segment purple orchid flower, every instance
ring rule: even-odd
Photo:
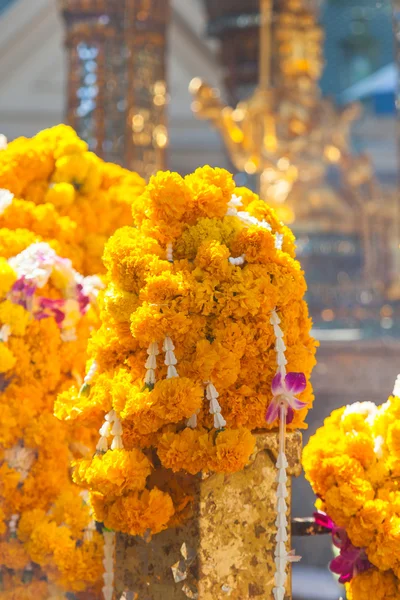
[[[355,547],[351,542],[344,528],[337,527],[330,517],[323,512],[314,513],[314,518],[316,523],[331,530],[332,538],[334,545],[340,550],[340,554],[330,562],[329,567],[331,571],[339,576],[339,582],[343,584],[348,582],[358,574],[370,569],[372,565],[368,559],[364,548]]]
[[[279,371],[275,376],[272,382],[272,386],[273,398],[266,412],[266,421],[271,424],[278,418],[280,406],[283,402],[287,407],[287,424],[291,423],[293,419],[295,410],[301,409],[307,406],[305,402],[300,401],[296,396],[304,391],[307,384],[305,374],[292,372],[288,373],[284,377]]]
[[[77,284],[76,289],[77,301],[78,301],[81,314],[84,315],[86,312],[90,302],[90,298],[84,293],[82,284]]]
[[[36,285],[28,280],[24,277],[20,277],[13,285],[11,289],[9,297],[12,302],[18,305],[23,306],[23,308],[27,309],[28,305],[36,290]]]
[[[34,315],[37,320],[45,319],[43,318],[53,317],[58,325],[61,325],[65,317],[65,313],[61,310],[65,303],[64,299],[50,299],[42,297],[38,299],[39,310]]]

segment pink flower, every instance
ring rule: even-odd
[[[266,412],[266,422],[273,423],[278,417],[281,404],[284,404],[287,408],[287,424],[291,423],[293,419],[295,410],[303,409],[308,404],[299,400],[294,396],[301,393],[305,390],[307,384],[305,374],[292,372],[288,373],[284,378],[279,371],[275,376],[272,382],[272,386],[273,398]]]
[[[339,576],[339,582],[343,584],[349,581],[358,574],[371,568],[373,566],[368,559],[364,548],[355,547],[351,542],[344,528],[337,527],[330,517],[324,513],[319,512],[314,514],[316,523],[325,527],[331,531],[333,543],[340,550],[340,554],[330,562],[329,567],[331,571]]]
[[[90,303],[90,299],[89,296],[84,293],[82,284],[77,284],[76,288],[76,292],[77,298],[79,305],[81,314],[83,315],[85,314]]]

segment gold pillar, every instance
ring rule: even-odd
[[[166,120],[166,30],[169,13],[169,0],[60,0],[66,28],[66,42],[68,61],[67,102],[66,113],[67,121],[89,145],[90,149],[106,160],[118,163],[138,172],[146,178],[156,171],[165,167],[165,151],[168,140]]]
[[[276,525],[275,466],[278,450],[278,433],[265,433],[257,435],[256,449],[248,465],[243,471],[233,474],[212,474],[201,477],[193,477],[193,515],[179,527],[169,529],[148,540],[119,534],[117,541],[116,578],[117,598],[125,591],[125,597],[137,600],[253,600],[272,598],[275,568],[274,559]],[[291,490],[291,476],[299,476],[301,469],[301,433],[296,432],[287,434],[288,482],[288,489]],[[289,522],[291,501],[289,505],[288,518]],[[286,598],[292,598],[289,590]],[[287,547],[291,549],[289,539]]]

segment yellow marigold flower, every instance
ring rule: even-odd
[[[5,227],[0,227],[0,256],[6,258],[10,258],[17,255],[33,243],[42,239],[39,236],[33,232],[19,228],[12,230]]]
[[[365,468],[375,461],[374,443],[373,436],[366,433],[357,433],[353,431],[347,433],[345,440],[345,451],[349,456],[358,460]]]
[[[173,223],[181,221],[186,212],[190,209],[190,198],[189,191],[185,182],[181,176],[177,173],[165,172],[159,172],[151,177],[148,185],[144,193],[133,206],[133,214],[137,224],[141,224],[144,217],[150,217],[155,221],[161,221],[168,227],[168,223]]]
[[[56,207],[63,208],[67,207],[73,204],[75,200],[75,189],[72,184],[68,183],[57,183],[50,187],[45,196],[44,201],[55,205]]]
[[[11,370],[15,365],[17,360],[13,352],[9,349],[5,343],[0,342],[0,373],[5,373]]]
[[[10,266],[5,258],[0,257],[0,299],[4,297],[10,290],[17,278],[17,276],[13,268]]]
[[[92,153],[80,154],[70,154],[62,156],[56,160],[55,170],[52,178],[55,183],[65,182],[70,183],[80,192],[85,194],[90,193],[98,189],[101,183],[101,176],[98,166],[99,159]]]
[[[391,453],[396,459],[400,459],[400,424],[395,422],[389,426],[387,436],[387,442],[388,448]]]
[[[235,184],[232,176],[227,170],[205,166],[198,169],[192,174],[185,177],[185,183],[189,189],[194,202],[194,206],[193,211],[196,218],[203,217],[211,218],[215,217],[222,218],[226,213],[228,204],[235,189]]]
[[[274,244],[274,238],[271,232],[266,229],[254,226],[247,229],[243,229],[233,241],[232,246],[232,251],[235,256],[245,255],[247,263],[262,263],[266,264],[272,260],[272,258],[276,252]]]
[[[32,581],[31,583],[21,584],[20,578],[15,581],[10,582],[10,589],[5,589],[2,593],[2,600],[49,600],[62,600],[53,596],[49,596],[49,592],[48,583],[45,581]]]
[[[10,329],[10,334],[18,336],[23,336],[25,332],[31,317],[30,313],[22,306],[15,304],[8,300],[0,302],[0,325],[9,325]]]
[[[0,559],[2,566],[3,566],[9,569],[17,570],[22,570],[28,565],[30,560],[29,556],[25,550],[23,545],[17,540],[1,541],[0,544]]]
[[[217,435],[215,443],[215,454],[210,458],[209,467],[212,471],[232,473],[243,469],[247,463],[255,447],[255,439],[249,430],[245,428],[239,429],[231,429],[223,431]]]
[[[110,239],[106,246],[104,253],[104,264],[108,268],[110,275],[122,289],[132,292],[138,292],[145,279],[147,274],[153,273],[154,269],[159,273],[163,271],[172,269],[167,261],[156,260],[164,256],[163,250],[156,241],[141,234],[135,229],[131,227],[126,227],[119,230]]]
[[[207,431],[200,429],[194,430],[186,427],[182,432],[176,433],[171,432],[163,434],[158,442],[157,452],[163,466],[175,472],[184,470],[192,474],[197,473],[207,467],[208,461],[213,451],[213,446],[212,441]]]
[[[143,535],[146,531],[151,530],[154,534],[159,532],[166,528],[174,512],[173,502],[169,494],[163,492],[154,487],[151,491],[146,490],[141,493],[136,492],[128,495],[119,497],[114,501],[109,504],[104,503],[104,498],[99,495],[93,498],[93,507],[98,519],[103,521],[107,528],[121,531],[130,535]]]
[[[123,449],[119,450],[108,451],[104,454],[97,454],[90,460],[84,460],[75,464],[74,481],[82,486],[87,486],[90,490],[98,492],[104,495],[119,496],[124,493],[129,491],[142,490],[145,486],[146,480],[151,471],[152,465],[148,458],[138,449],[127,451]]]
[[[228,248],[217,241],[205,241],[198,249],[195,261],[195,265],[200,269],[210,273],[211,277],[219,281],[223,281],[228,278],[231,273],[233,267],[229,263],[230,252]]]
[[[51,514],[58,525],[65,524],[71,529],[72,535],[78,539],[83,535],[83,531],[88,525],[91,519],[90,513],[88,504],[83,506],[82,498],[74,487],[70,486],[63,489],[51,509]]]
[[[90,588],[100,580],[104,572],[104,568],[102,563],[103,555],[103,540],[101,535],[94,531],[91,540],[84,540],[82,544],[72,552],[67,552],[62,548],[56,548],[54,554],[54,564],[57,569],[56,574],[52,573],[51,580],[52,578],[58,587],[76,592],[83,592],[86,588]]]
[[[237,232],[242,229],[242,225],[237,219],[228,216],[221,220],[216,218],[211,218],[203,217],[198,220],[196,224],[187,228],[176,242],[174,250],[178,258],[186,257],[190,259],[194,259],[200,246],[207,241],[215,241],[230,247],[231,243]]]
[[[6,516],[1,506],[0,508],[0,535],[2,535],[7,531]]]
[[[178,422],[184,418],[188,418],[198,410],[200,409],[203,400],[204,392],[200,385],[187,378],[179,377],[164,380],[156,383],[154,389],[151,393],[151,397],[152,407],[156,415],[167,423],[172,422]]]
[[[346,591],[348,600],[365,600],[369,598],[376,600],[396,600],[399,596],[400,588],[398,579],[394,576],[393,572],[389,571],[383,572],[376,569],[369,569],[353,578],[350,583],[346,585]]]

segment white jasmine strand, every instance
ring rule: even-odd
[[[148,357],[145,364],[146,372],[145,380],[145,384],[151,387],[156,383],[156,373],[155,373],[157,366],[157,357],[159,354],[159,350],[157,342],[151,342],[147,350]]]
[[[218,401],[219,394],[214,385],[210,381],[206,383],[206,396],[209,401],[210,405],[209,411],[214,417],[214,429],[221,429],[226,426],[226,422],[221,413],[221,407]]]
[[[167,379],[175,378],[179,376],[178,372],[176,368],[177,362],[178,362],[174,353],[175,347],[170,337],[167,335],[163,343],[163,350],[165,353],[165,358],[164,363],[167,367]]]
[[[11,204],[13,200],[14,196],[9,190],[5,189],[0,189],[0,215],[2,215],[5,211]]]
[[[166,248],[166,257],[169,262],[174,262],[173,255],[173,247],[171,242],[168,242]]]
[[[276,507],[277,517],[275,523],[277,530],[276,536],[275,561],[276,570],[274,577],[275,586],[273,589],[274,600],[284,600],[286,593],[287,567],[288,563],[300,560],[292,551],[287,551],[286,544],[289,539],[287,515],[286,515],[288,508],[286,500],[288,496],[287,483],[288,478],[287,473],[288,462],[285,453],[286,421],[287,415],[287,402],[281,401],[279,405],[279,451],[276,464],[277,472],[276,481],[277,485],[276,492]],[[281,320],[275,309],[273,310],[270,317],[270,322],[274,329],[275,341],[275,347],[277,359],[277,376],[280,375],[283,380],[286,376],[286,368],[287,360],[285,355],[286,347],[284,340],[284,334],[281,326]],[[279,400],[280,396],[275,399]]]
[[[97,371],[98,366],[96,361],[93,361],[93,362],[89,370],[84,379],[84,383],[90,385]]]
[[[230,264],[234,265],[235,266],[240,266],[244,264],[245,262],[245,254],[244,254],[240,256],[235,258],[236,257],[230,257],[229,260]]]
[[[104,570],[103,577],[104,585],[102,589],[104,600],[112,600],[114,591],[114,565],[115,543],[115,532],[105,531],[103,532],[104,544],[104,557],[103,562]]]

